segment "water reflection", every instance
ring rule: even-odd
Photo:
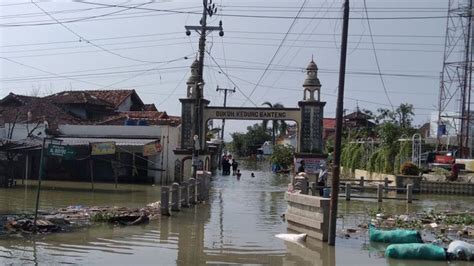
[[[211,196],[208,202],[151,222],[147,225],[130,227],[98,225],[67,233],[28,237],[0,237],[0,264],[37,264],[42,265],[67,263],[92,265],[97,264],[138,265],[196,265],[234,263],[241,264],[293,265],[397,265],[395,261],[386,260],[381,256],[384,246],[376,247],[369,242],[365,234],[356,239],[337,239],[338,248],[330,247],[318,241],[310,239],[302,246],[274,238],[275,234],[287,232],[286,225],[281,216],[286,210],[284,192],[291,177],[284,175],[273,175],[267,171],[268,165],[247,164],[242,160],[242,175],[240,181],[234,176],[217,177],[212,184]],[[120,185],[118,190],[113,189],[113,184],[96,184],[96,190],[91,193],[89,184],[46,181],[41,203],[43,209],[64,207],[70,205],[109,205],[137,207],[160,199],[159,187],[139,185]],[[0,213],[18,213],[32,210],[34,206],[34,187],[19,187],[14,189],[0,189]],[[375,201],[341,201],[340,209],[342,218],[338,221],[340,228],[353,227],[365,220],[367,209],[379,206]],[[427,198],[426,205],[419,201],[409,206],[401,202],[387,202],[382,205],[385,209],[402,212],[418,210],[424,208],[447,208],[466,205],[467,198],[456,198],[461,203],[450,203],[447,197],[444,202]],[[256,178],[249,177],[251,172],[255,172]],[[405,265],[423,265],[419,263]]]

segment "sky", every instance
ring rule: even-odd
[[[0,98],[11,92],[28,95],[44,95],[66,90],[105,89],[135,89],[146,103],[154,103],[158,109],[172,115],[180,115],[179,98],[185,97],[186,88],[185,82],[190,73],[189,68],[197,52],[199,35],[194,31],[189,37],[185,33],[184,25],[199,25],[202,9],[202,0],[122,1],[54,1],[0,0]],[[208,35],[206,48],[213,58],[206,54],[204,73],[205,86],[204,97],[211,101],[212,106],[223,105],[223,94],[216,92],[216,87],[236,88],[236,92],[228,97],[227,106],[261,106],[262,102],[281,103],[287,107],[297,107],[297,102],[302,100],[306,67],[313,57],[319,68],[318,76],[322,84],[322,100],[326,102],[325,117],[335,117],[342,20],[342,0],[262,0],[258,1],[236,0],[214,0],[218,12],[208,19],[208,25],[215,26],[222,20],[225,35],[221,38],[216,31]],[[375,112],[378,108],[390,108],[405,102],[415,105],[415,124],[428,122],[430,113],[436,111],[439,91],[439,77],[442,69],[448,0],[366,0],[367,11],[363,0],[352,0],[351,6],[344,108],[351,112],[358,106]],[[230,132],[243,131],[256,121],[226,121],[226,140]]]

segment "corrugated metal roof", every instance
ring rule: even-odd
[[[159,140],[159,139],[135,139],[126,138],[128,139],[116,138],[67,138],[63,137],[57,139],[62,140],[62,145],[80,146],[89,145],[90,143],[103,142],[115,142],[117,147],[118,146],[142,146],[151,142]]]

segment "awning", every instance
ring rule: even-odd
[[[159,139],[152,139],[130,138],[74,138],[60,137],[62,138],[57,138],[57,139],[62,141],[61,145],[82,146],[87,146],[91,143],[102,142],[115,142],[117,147],[118,146],[142,146],[151,142],[155,141],[159,141]]]

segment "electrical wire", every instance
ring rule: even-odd
[[[372,34],[372,30],[370,21],[367,8],[366,0],[363,0],[365,12],[366,15],[369,32],[369,34],[371,38],[372,46],[375,59],[377,68],[379,73],[380,80],[386,96],[387,100],[389,103],[392,109],[393,112],[394,108],[394,107],[390,99],[381,71],[379,60],[377,55],[377,51],[375,47],[374,40]]]
[[[296,23],[298,17],[301,13],[302,9],[303,10],[307,0],[304,0],[299,10],[298,11],[286,33],[280,43],[270,60],[267,66],[262,74],[258,80],[255,86],[252,90],[249,95],[250,98],[256,90],[258,86],[262,81],[269,68],[278,54],[283,45],[283,44],[286,40],[288,36],[288,34],[293,28]],[[246,101],[244,101],[241,106],[244,106],[246,103]]]
[[[44,13],[53,20],[55,21],[68,31],[73,34],[79,38],[79,40],[83,40],[87,42],[89,44],[103,51],[121,58],[126,59],[133,61],[145,63],[159,63],[159,62],[143,60],[137,59],[122,55],[118,53],[109,50],[88,40],[81,35],[72,30],[71,28],[62,23],[44,9],[39,6],[34,0],[31,0],[32,5],[33,4]],[[127,9],[136,8],[150,3],[152,2],[148,2],[140,4],[139,4],[133,7],[124,7]]]
[[[214,62],[219,69],[221,73],[225,75],[227,78],[234,86],[246,99],[245,101],[249,101],[255,106],[257,106],[257,104],[248,96],[243,92],[240,88],[230,77],[227,73],[227,72],[222,69],[222,68],[212,55],[213,54],[208,53],[208,54],[213,62]]]

